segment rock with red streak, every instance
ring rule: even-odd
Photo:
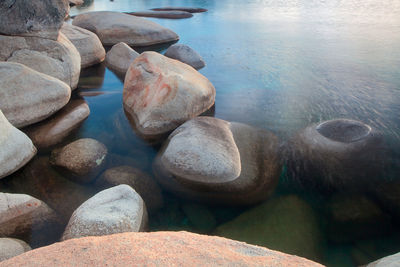
[[[132,63],[128,70],[125,78],[123,94],[123,100],[125,111],[138,134],[146,139],[152,139],[164,135],[173,130],[186,121],[201,114],[213,106],[215,99],[215,89],[209,80],[190,66],[179,61],[164,56],[155,52],[144,52]]]
[[[99,237],[89,237],[74,239],[33,250],[8,260],[0,263],[0,266],[126,266],[169,266],[274,266],[297,267],[317,267],[322,265],[300,257],[287,254],[265,248],[223,238],[183,232],[155,232],[151,233],[125,233]]]

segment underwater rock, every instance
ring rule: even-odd
[[[35,155],[37,151],[32,142],[25,134],[10,124],[0,109],[0,179],[9,175],[16,171],[29,162]]]
[[[120,42],[112,47],[110,51],[107,52],[106,57],[106,66],[112,70],[125,75],[128,69],[131,64],[139,55],[136,51],[127,45],[126,43]]]
[[[52,77],[45,75],[18,63],[0,62],[0,108],[10,123],[17,127],[21,127],[32,124],[45,119],[56,112],[67,104],[70,99],[71,91],[69,87],[64,83]]]
[[[371,190],[371,194],[373,195],[380,205],[383,210],[387,212],[392,216],[400,223],[400,183],[399,179],[394,181],[388,181],[382,182],[378,184]]]
[[[106,69],[105,63],[103,61],[102,63],[88,67],[89,68],[82,69],[79,79],[78,87],[81,89],[101,89],[103,85]]]
[[[55,40],[57,40],[59,32],[65,18],[69,11],[68,1],[64,0],[43,0],[39,1],[23,0],[4,0],[0,2],[0,34],[9,35],[28,36],[32,36]]]
[[[181,124],[194,117],[199,115],[213,106],[215,99],[215,89],[209,80],[187,64],[169,58],[155,52],[144,52],[132,63],[128,70],[125,78],[123,94],[123,101],[125,110],[129,119],[140,136],[146,139],[156,139],[164,135],[173,130]]]
[[[94,139],[88,138],[84,138],[75,141],[61,148],[52,151],[50,161],[51,164],[60,168],[71,174],[73,179],[83,183],[88,183],[94,180],[101,171],[105,168],[106,164],[107,148],[101,143]]]
[[[190,12],[174,10],[170,10],[172,11],[151,11],[131,12],[127,12],[127,14],[142,17],[153,17],[158,18],[177,19],[188,18],[193,17],[193,13],[192,15]]]
[[[77,15],[71,24],[81,27],[94,32],[105,46],[111,46],[123,41],[130,46],[145,46],[176,41],[180,38],[178,35],[172,31],[154,22],[141,18],[118,12],[106,11],[98,11]]]
[[[70,134],[89,116],[90,112],[89,107],[85,101],[81,99],[72,100],[62,109],[51,117],[46,120],[39,123],[31,126],[24,129],[25,133],[30,137],[37,148],[41,149],[48,148],[61,142]]]
[[[79,6],[83,4],[85,2],[82,0],[69,0],[69,5],[72,6]]]
[[[101,62],[105,59],[106,52],[102,44],[97,35],[85,29],[65,23],[64,23],[60,31],[71,41],[78,51],[81,57],[81,68],[86,68],[93,65],[97,64]]]
[[[120,166],[108,169],[96,180],[96,186],[106,188],[122,184],[130,185],[143,199],[149,212],[149,213],[153,213],[159,209],[163,206],[163,199],[160,188],[153,178],[147,174],[140,170],[129,166]]]
[[[81,59],[79,53],[73,44],[61,33],[60,33],[57,40],[53,40],[34,37],[24,37],[0,35],[0,61],[4,61],[20,63],[39,72],[43,73],[63,81],[73,89],[77,87],[80,71],[80,63]]]
[[[31,247],[25,242],[21,240],[12,238],[0,238],[0,262],[16,256],[31,250]]]
[[[400,253],[396,253],[398,254],[391,255],[378,260],[368,264],[364,267],[394,267],[399,266],[400,260]]]
[[[171,46],[170,46],[165,53],[165,57],[166,56],[170,58],[178,60],[184,63],[189,65],[198,70],[204,67],[205,63],[202,57],[194,50],[190,47],[186,45],[182,44],[175,44]]]
[[[105,190],[98,193],[81,205],[73,214],[68,224],[62,237],[62,240],[87,236],[98,236],[126,232],[134,232],[143,231],[147,226],[147,214],[146,207],[141,197],[132,188],[127,185],[120,185]]]
[[[269,197],[274,190],[279,178],[282,168],[278,153],[278,139],[272,133],[239,123],[225,121],[209,117],[197,117],[183,124],[173,132],[160,150],[153,164],[153,171],[157,180],[163,188],[183,197],[210,203],[221,203],[231,205],[245,205],[257,203]]]
[[[209,233],[214,230],[217,224],[216,220],[214,216],[206,206],[195,203],[186,202],[182,204],[182,209],[184,213],[188,218],[191,224],[194,228],[196,230],[203,233]]]
[[[317,216],[311,207],[303,200],[295,195],[288,195],[269,200],[262,204],[245,212],[235,219],[218,227],[214,233],[216,235],[241,241],[252,244],[266,247],[286,253],[297,255],[314,260],[321,260],[322,252],[322,236],[318,222]]]
[[[321,189],[340,189],[361,190],[377,182],[382,170],[384,157],[383,152],[382,136],[374,129],[368,125],[358,121],[345,119],[336,119],[312,125],[299,132],[289,143],[288,170],[294,178],[304,185]]]
[[[150,10],[159,11],[183,11],[191,13],[198,13],[207,12],[208,10],[203,8],[189,7],[164,7],[160,8],[154,8]]]

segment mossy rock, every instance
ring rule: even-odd
[[[270,200],[242,214],[234,220],[220,226],[216,229],[215,234],[221,236],[253,244],[263,246],[275,250],[308,258],[317,261],[321,261],[322,249],[322,236],[316,214],[310,206],[303,200],[295,195],[287,195]]]

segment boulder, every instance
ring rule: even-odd
[[[133,12],[129,12],[126,14],[142,17],[153,17],[158,18],[177,19],[188,18],[193,17],[193,14],[189,13],[190,12],[173,10],[171,11],[149,11]]]
[[[134,128],[138,134],[146,139],[156,139],[168,133],[186,121],[201,114],[213,106],[215,99],[215,89],[209,80],[188,65],[178,61],[166,57],[156,52],[144,52],[132,63],[127,72],[124,83],[123,98],[124,107],[129,120],[132,122]]]
[[[296,195],[287,195],[270,200],[254,208],[245,212],[233,220],[218,227],[215,232],[216,235],[241,241],[252,244],[268,247],[279,251],[304,257],[315,260],[321,260],[322,254],[322,236],[318,222],[318,217],[310,206]]]
[[[45,119],[56,112],[67,104],[70,98],[71,92],[70,88],[64,83],[52,77],[38,72],[18,63],[0,62],[0,108],[10,123],[17,127],[21,127],[32,124]]]
[[[146,207],[141,197],[132,188],[127,185],[120,185],[105,190],[98,193],[81,205],[73,214],[62,236],[62,240],[87,236],[99,236],[125,232],[136,232],[144,230],[147,224],[147,214]]]
[[[66,83],[73,89],[77,87],[80,71],[80,61],[81,61],[79,53],[73,44],[61,33],[60,33],[57,40],[53,40],[34,37],[25,37],[0,35],[0,61],[6,61],[20,63],[40,72],[56,78]]]
[[[219,237],[201,235],[185,232],[155,232],[151,233],[124,233],[99,237],[88,237],[70,240],[34,250],[0,263],[0,266],[62,266],[130,266],[134,263],[141,266],[263,266],[308,267],[317,267],[322,265],[300,257],[286,254],[260,247]]]
[[[46,120],[39,123],[31,126],[24,129],[25,133],[31,138],[36,147],[40,149],[48,148],[61,142],[76,129],[80,126],[83,121],[89,116],[90,112],[88,104],[84,100],[80,99],[75,99],[77,100],[72,100],[62,109],[51,117]]]
[[[31,250],[31,247],[25,242],[21,240],[12,238],[0,238],[0,262],[16,256]]]
[[[120,42],[112,47],[110,51],[107,52],[106,57],[106,66],[112,70],[125,75],[128,69],[131,64],[139,55],[139,53],[138,53],[126,44],[127,43]]]
[[[391,255],[378,260],[368,264],[364,267],[398,267],[400,264],[400,253],[396,253],[398,254]]]
[[[170,46],[165,53],[165,57],[166,56],[170,58],[178,60],[191,66],[196,69],[200,69],[204,67],[205,63],[202,57],[194,50],[190,47],[186,45],[182,44],[175,44],[171,46]]]
[[[40,1],[18,0],[4,0],[0,2],[0,34],[9,35],[28,36],[32,36],[50,39],[57,40],[59,32],[65,18],[69,11],[68,1],[64,0],[44,0]]]
[[[32,142],[24,133],[19,130],[9,123],[4,115],[0,109],[0,179],[7,176],[16,171],[30,161],[35,155],[37,151]]]
[[[101,143],[96,140],[89,138],[83,138],[75,141],[61,148],[52,151],[50,161],[51,164],[60,168],[71,174],[74,179],[80,182],[87,183],[93,181],[105,166],[107,152],[107,148]]]
[[[150,10],[159,11],[183,11],[191,13],[198,13],[207,12],[208,10],[203,8],[189,7],[164,7],[160,8],[154,8]]]
[[[199,117],[186,122],[174,131],[163,145],[154,161],[153,168],[156,179],[162,187],[180,196],[200,201],[233,205],[247,205],[259,202],[269,197],[274,190],[279,178],[282,166],[279,159],[278,150],[279,146],[277,137],[270,132],[258,129],[241,123],[229,122],[210,117]]]
[[[64,23],[60,31],[71,41],[78,51],[80,55],[81,59],[81,68],[86,68],[93,65],[97,64],[101,62],[105,59],[106,52],[102,44],[97,35],[85,29],[65,23]]]
[[[84,2],[84,0],[69,0],[69,5],[72,6],[79,6],[83,4]]]
[[[106,11],[99,11],[97,12],[93,12],[77,15],[73,21],[73,25],[81,27],[93,32],[98,36],[104,46],[111,46],[123,41],[130,46],[145,46],[176,41],[180,38],[178,35],[172,31],[154,22],[141,18],[118,12]]]
[[[122,184],[125,184],[130,186],[142,197],[146,204],[147,209],[151,213],[155,212],[163,206],[163,200],[160,188],[153,178],[139,169],[128,166],[120,166],[108,169],[96,180],[96,185],[102,188],[106,188]]]

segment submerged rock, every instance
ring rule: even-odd
[[[118,12],[106,11],[100,11],[96,12],[93,12],[77,15],[73,21],[73,25],[81,27],[94,32],[105,46],[111,46],[120,42],[124,42],[130,46],[145,46],[176,41],[180,38],[178,35],[172,31],[154,22],[141,18]]]
[[[70,134],[89,116],[90,112],[89,107],[85,101],[81,99],[71,101],[62,109],[51,117],[46,120],[34,125],[24,129],[26,133],[32,140],[36,147],[40,149],[48,148],[61,142]]]
[[[193,17],[193,14],[190,13],[185,11],[171,10],[173,11],[149,11],[133,12],[129,12],[126,14],[142,17],[154,17],[158,18],[177,19],[188,18]]]
[[[208,10],[203,8],[189,7],[164,7],[160,8],[154,8],[151,10],[158,11],[175,11],[173,10],[179,11],[183,11],[193,13],[200,13],[208,11]]]
[[[195,203],[186,202],[188,203],[183,203],[182,208],[183,211],[188,218],[191,224],[195,229],[196,230],[203,233],[209,233],[214,230],[217,224],[216,218],[214,216],[206,206]]]
[[[173,132],[160,150],[153,164],[153,170],[158,182],[167,190],[184,197],[211,203],[222,203],[232,205],[245,205],[257,203],[267,198],[274,190],[281,172],[281,165],[278,155],[278,138],[271,133],[240,123],[233,123],[210,117],[197,117],[185,123]]]
[[[125,78],[123,96],[124,108],[138,133],[146,139],[156,138],[173,130],[181,124],[194,117],[199,115],[210,108],[214,104],[215,98],[215,89],[209,80],[188,65],[166,57],[156,52],[145,52],[138,56],[129,68]]]
[[[0,109],[0,179],[7,176],[16,171],[30,161],[35,155],[37,151],[32,142],[24,133],[19,130],[9,123],[4,115]]]
[[[69,0],[69,5],[72,6],[79,6],[83,4],[84,2],[84,0]]]
[[[39,1],[23,0],[4,0],[0,2],[0,34],[9,35],[30,36],[40,37],[55,40],[57,40],[59,32],[65,18],[69,11],[68,2],[63,0],[43,0]]]
[[[52,151],[50,162],[55,166],[59,167],[71,174],[73,178],[80,182],[87,183],[93,181],[106,165],[107,148],[101,143],[96,140],[88,138],[84,138],[75,141],[61,148]]]
[[[165,57],[166,56],[170,58],[178,60],[191,66],[196,69],[200,69],[204,67],[205,63],[202,57],[194,50],[190,47],[186,45],[182,44],[175,44],[171,46],[170,46],[165,53]]]
[[[102,44],[97,35],[85,29],[65,23],[64,23],[61,29],[61,31],[73,44],[77,49],[81,57],[81,68],[85,68],[102,62],[105,58],[106,53],[104,48]]]
[[[31,250],[31,247],[25,242],[21,240],[12,238],[0,238],[0,262],[16,256]]]
[[[133,263],[138,265],[161,266],[269,266],[302,267],[317,267],[322,265],[303,258],[256,246],[223,238],[196,234],[185,232],[155,232],[151,233],[125,233],[99,237],[87,237],[58,243],[26,253],[4,262],[0,263],[0,266],[51,266],[56,265],[60,267],[67,266],[129,266]]]
[[[126,44],[127,43],[120,42],[112,47],[110,51],[107,52],[106,57],[106,66],[112,70],[125,75],[128,69],[131,64],[139,55],[139,53],[138,53]]]
[[[73,44],[61,33],[60,33],[57,40],[53,40],[34,37],[25,37],[0,35],[0,61],[4,61],[20,63],[29,67],[37,71],[48,75],[58,79],[66,83],[73,89],[77,87],[80,71],[80,61],[81,61],[79,53]]]
[[[147,214],[146,207],[142,199],[132,188],[127,185],[119,185],[100,192],[82,204],[73,214],[69,222],[63,235],[62,240],[87,236],[98,236],[126,232],[136,232],[144,230],[147,224]]]

